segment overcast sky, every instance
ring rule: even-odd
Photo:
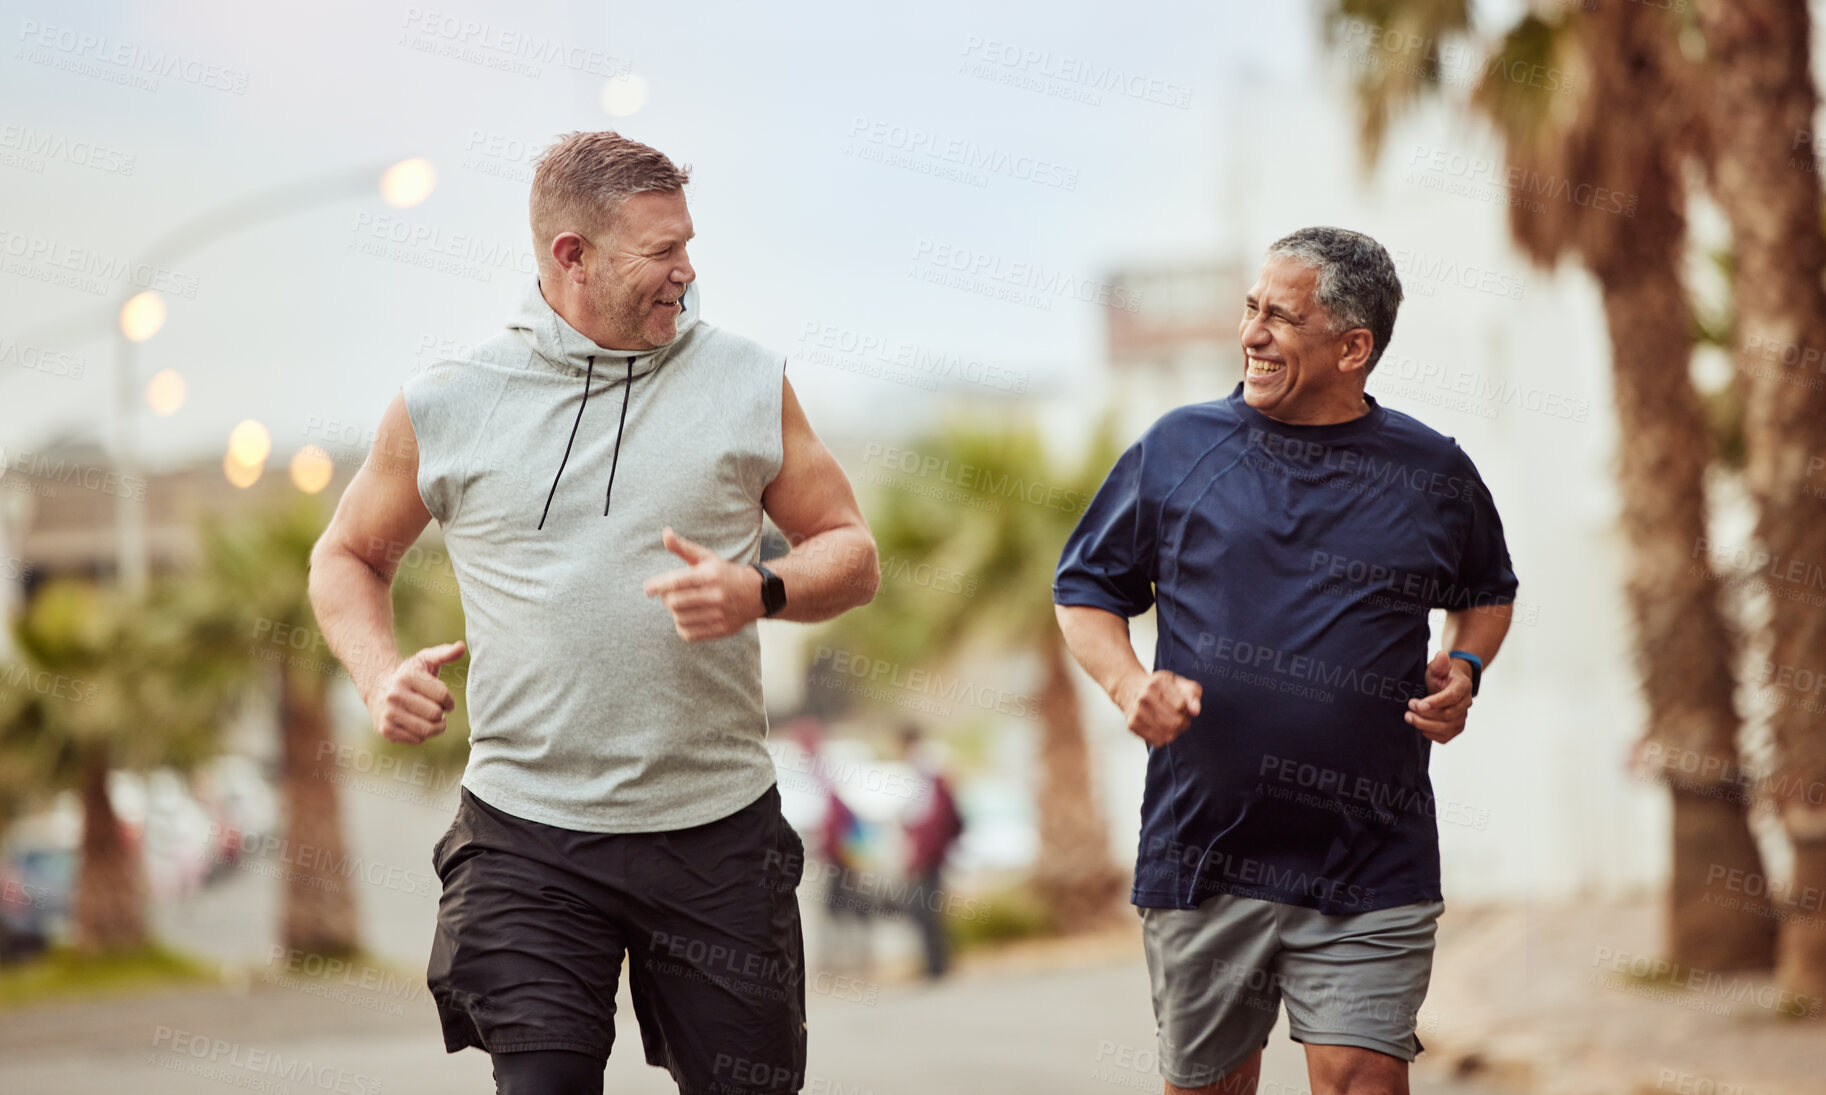
[[[188,380],[188,401],[174,416],[141,418],[150,460],[217,455],[236,421],[254,417],[274,433],[276,462],[305,440],[342,444],[366,435],[399,382],[432,353],[495,333],[517,300],[530,254],[524,211],[532,152],[569,129],[617,128],[692,166],[693,255],[707,318],[794,356],[832,335],[957,354],[1030,378],[1036,390],[1073,384],[1101,362],[1103,309],[1072,298],[1013,303],[919,277],[948,263],[982,271],[977,289],[1014,269],[1093,286],[1114,267],[1208,258],[1235,244],[1241,193],[1267,184],[1313,107],[1276,108],[1275,96],[1310,81],[1318,37],[1305,5],[1192,2],[1138,5],[933,3],[904,9],[849,3],[648,5],[531,3],[63,4],[6,0],[0,82],[0,335],[16,344],[0,371],[0,442],[17,451],[69,429],[109,430],[113,354],[106,339],[44,329],[64,316],[103,315],[119,281],[93,271],[121,268],[176,224],[259,190],[416,155],[436,162],[437,189],[420,207],[396,212],[374,196],[341,197],[247,229],[143,276],[168,289],[168,323],[140,352],[139,378],[174,367]],[[827,433],[890,428],[895,419],[940,405],[940,396],[807,362],[790,370],[816,425]],[[645,104],[628,116],[605,112],[605,89],[625,99],[645,84]],[[430,268],[457,252],[457,271]]]

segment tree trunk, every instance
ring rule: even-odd
[[[148,943],[147,888],[144,866],[137,848],[126,839],[108,794],[109,759],[105,750],[97,750],[85,760],[81,793],[83,820],[80,871],[76,895],[75,928],[77,948],[90,953],[118,952],[142,948]]]
[[[1775,922],[1733,899],[1730,881],[1762,875],[1760,854],[1749,827],[1749,800],[1737,760],[1736,737],[1741,722],[1734,702],[1734,639],[1711,568],[1693,559],[1692,547],[1706,536],[1705,475],[1712,449],[1703,407],[1688,372],[1693,336],[1688,295],[1678,272],[1685,236],[1670,177],[1648,170],[1639,198],[1638,225],[1627,245],[1593,265],[1599,277],[1612,347],[1622,526],[1629,551],[1626,593],[1633,623],[1633,645],[1649,722],[1641,755],[1652,773],[1668,785],[1673,798],[1672,877],[1665,914],[1667,957],[1686,966],[1715,970],[1770,966],[1774,960]]]
[[[1081,704],[1062,640],[1054,628],[1040,650],[1044,677],[1040,707],[1041,737],[1040,747],[1041,779],[1038,796],[1039,855],[1033,882],[1060,931],[1076,931],[1095,925],[1111,916],[1125,881],[1111,857],[1106,823],[1092,784],[1089,744],[1083,726]]]
[[[281,667],[281,730],[284,756],[283,777],[286,811],[285,884],[281,931],[283,945],[302,952],[343,958],[359,950],[358,920],[353,888],[362,876],[346,869],[348,852],[342,828],[337,785],[323,768],[333,738],[326,692],[330,678],[303,667],[286,664]]]
[[[1771,723],[1779,760],[1770,789],[1796,853],[1792,893],[1826,893],[1826,719],[1820,712],[1821,693],[1795,686],[1826,669],[1826,476],[1826,370],[1826,241],[1821,228],[1822,195],[1812,143],[1818,101],[1810,66],[1811,24],[1805,0],[1705,0],[1698,6],[1710,62],[1715,143],[1714,189],[1732,227],[1736,265],[1736,365],[1748,381],[1746,428],[1748,478],[1760,508],[1756,551],[1746,553],[1770,604],[1769,656],[1758,675],[1772,704]],[[1826,925],[1815,915],[1798,915],[1782,925],[1777,976],[1785,989],[1816,998],[1826,995]],[[1724,545],[1734,553],[1748,545]]]

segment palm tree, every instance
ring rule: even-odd
[[[181,579],[161,579],[140,599],[90,581],[60,578],[45,585],[13,624],[14,639],[23,661],[4,670],[12,687],[0,721],[0,747],[10,771],[29,770],[44,790],[70,788],[81,797],[83,828],[74,920],[76,946],[89,952],[130,951],[148,943],[146,878],[138,849],[127,839],[108,793],[109,774],[117,768],[189,767],[211,755],[223,714],[238,692],[240,679],[234,667],[198,653],[197,641],[207,642],[213,626],[198,613],[194,587]]]
[[[300,494],[284,506],[242,517],[204,516],[199,526],[205,570],[212,578],[217,596],[216,615],[236,628],[243,639],[239,659],[268,681],[277,697],[284,823],[283,848],[288,850],[280,928],[281,944],[301,952],[339,957],[359,951],[358,913],[353,890],[339,869],[347,861],[348,849],[342,825],[337,782],[322,777],[318,767],[334,742],[329,702],[335,667],[326,646],[312,642],[297,650],[288,639],[317,634],[305,590],[309,553],[326,520],[314,498]]]
[[[955,664],[965,647],[1027,654],[1037,659],[1040,779],[1037,791],[1039,850],[1032,881],[1058,929],[1071,932],[1107,916],[1123,887],[1123,874],[1111,858],[1105,816],[1097,804],[1075,673],[1057,627],[1050,593],[1052,573],[1071,530],[1118,454],[1104,430],[1077,467],[1063,471],[1049,460],[1036,429],[1026,424],[987,428],[957,426],[910,447],[956,472],[952,493],[980,496],[963,505],[922,491],[918,481],[877,488],[867,510],[883,564],[883,580],[868,612],[843,616],[832,628],[832,642],[855,653],[899,666]],[[923,565],[961,576],[958,591],[940,591],[911,579]]]
[[[356,900],[344,870],[349,854],[336,772],[326,758],[336,755],[330,697],[341,671],[318,629],[308,595],[309,557],[328,520],[315,497],[299,494],[283,505],[235,519],[205,518],[200,529],[206,570],[216,593],[215,616],[230,623],[242,640],[235,656],[269,678],[278,698],[285,847],[298,853],[288,857],[280,931],[282,945],[300,952],[340,957],[357,953],[361,946]],[[438,554],[431,565],[402,571],[392,590],[400,641],[432,645],[462,634],[462,614],[448,560]],[[442,675],[457,697],[457,708],[447,716],[447,733],[420,747],[395,746],[375,736],[374,747],[445,767],[462,762],[467,750],[466,706],[461,682],[467,676],[467,653]],[[288,636],[308,636],[301,650]]]
[[[1565,11],[1555,20],[1525,15],[1494,45],[1501,72],[1569,71],[1575,94],[1554,94],[1528,82],[1485,78],[1468,103],[1502,136],[1508,169],[1526,180],[1569,180],[1628,196],[1635,204],[1626,217],[1616,203],[1547,200],[1544,211],[1511,204],[1510,235],[1533,261],[1548,268],[1569,257],[1582,263],[1599,284],[1611,342],[1624,534],[1630,557],[1627,585],[1637,668],[1649,717],[1642,756],[1649,758],[1673,799],[1673,873],[1666,913],[1670,957],[1707,970],[1768,966],[1774,949],[1773,921],[1741,908],[1723,888],[1732,871],[1762,873],[1737,760],[1733,662],[1737,640],[1709,568],[1693,565],[1693,546],[1706,540],[1706,472],[1714,453],[1704,402],[1690,380],[1689,364],[1698,328],[1680,270],[1686,247],[1683,165],[1704,153],[1707,134],[1700,115],[1700,73],[1679,53],[1675,17],[1650,5],[1614,2]],[[1469,0],[1339,0],[1332,14],[1332,31],[1366,24],[1433,44],[1471,33]],[[1441,84],[1438,51],[1430,49],[1425,66],[1365,66],[1358,83],[1364,146],[1371,163],[1392,116]]]
[[[1819,101],[1810,65],[1811,19],[1805,0],[1702,0],[1697,9],[1713,83],[1709,103],[1716,119],[1716,157],[1712,187],[1732,228],[1735,263],[1737,372],[1746,382],[1747,479],[1759,505],[1757,540],[1770,557],[1815,573],[1826,564],[1826,516],[1818,458],[1826,454],[1826,372],[1826,238],[1821,231],[1822,194],[1812,137]],[[1773,781],[1774,799],[1795,854],[1792,893],[1826,893],[1826,722],[1810,696],[1789,693],[1769,714],[1780,762]],[[1819,582],[1777,579],[1769,584],[1768,661],[1777,667],[1817,673],[1826,643],[1826,614],[1818,605]],[[1784,922],[1777,975],[1785,988],[1818,999],[1826,994],[1826,931],[1813,916],[1800,916]]]

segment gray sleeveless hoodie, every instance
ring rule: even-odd
[[[773,783],[755,625],[724,639],[690,644],[679,638],[664,604],[641,593],[646,578],[686,565],[661,544],[663,525],[739,564],[758,560],[763,491],[780,470],[783,356],[701,321],[697,283],[687,286],[675,341],[648,352],[608,351],[574,329],[546,303],[535,276],[507,327],[464,359],[439,361],[411,375],[402,390],[419,449],[418,489],[441,528],[458,581],[470,659],[467,689],[471,751],[462,785],[490,804],[517,816],[565,828],[597,832],[664,831],[715,821],[754,801]]]

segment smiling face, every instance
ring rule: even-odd
[[[680,298],[696,274],[687,255],[687,244],[695,234],[682,191],[638,193],[628,198],[617,212],[609,229],[601,236],[592,261],[586,260],[589,273],[585,292],[601,336],[598,343],[619,349],[648,350],[667,344],[677,337],[677,321],[681,311]]]
[[[1347,421],[1368,411],[1362,397],[1372,336],[1365,328],[1333,332],[1331,315],[1314,299],[1318,273],[1312,265],[1288,256],[1272,256],[1264,264],[1255,284],[1248,292],[1239,334],[1245,357],[1244,397],[1248,405],[1276,420],[1303,426]]]

